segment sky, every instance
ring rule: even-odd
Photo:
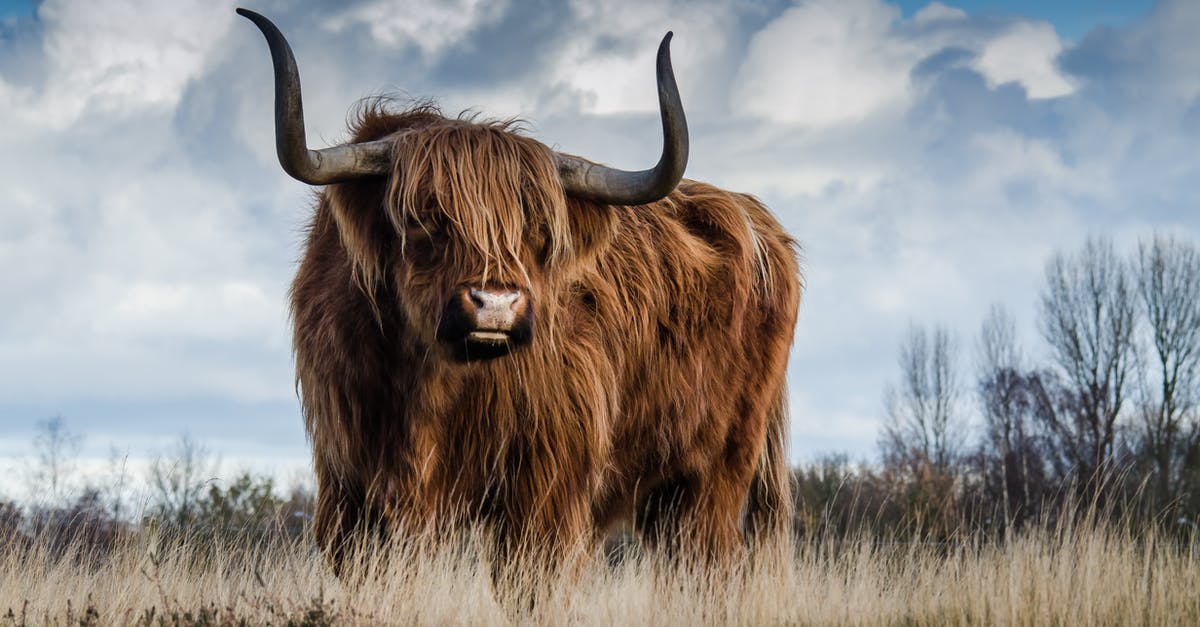
[[[346,115],[360,97],[382,94],[437,99],[450,114],[470,108],[495,118],[522,116],[536,137],[555,148],[632,170],[648,166],[660,151],[653,73],[654,50],[664,31],[674,30],[673,58],[691,128],[690,177],[761,197],[802,244],[806,290],[789,368],[792,459],[800,463],[832,450],[867,460],[874,454],[885,386],[897,377],[896,350],[910,323],[945,325],[959,335],[963,372],[970,371],[970,344],[989,305],[1002,302],[1015,314],[1028,354],[1040,352],[1034,313],[1046,258],[1102,234],[1126,250],[1155,231],[1196,238],[1200,195],[1200,3],[1186,1],[946,2],[863,0],[626,1],[570,2],[364,0],[314,3],[243,0],[275,21],[292,42],[302,75],[310,145],[344,140]],[[259,32],[224,0],[9,1],[0,1],[0,422],[0,493],[18,493],[36,422],[56,414],[84,438],[85,466],[98,469],[113,450],[138,462],[186,433],[220,454],[227,467],[286,473],[306,468],[308,452],[295,392],[286,299],[315,192],[281,172],[274,155],[269,54]]]

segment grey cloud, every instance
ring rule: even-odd
[[[546,0],[513,2],[499,21],[481,26],[469,36],[467,45],[454,48],[441,58],[429,73],[433,76],[441,77],[439,87],[452,88],[459,86],[521,81],[532,76],[540,76],[553,58],[555,50],[571,33],[571,29],[563,27],[572,22],[574,15],[569,3]]]

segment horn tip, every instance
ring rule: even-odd
[[[658,54],[660,58],[667,54],[668,58],[670,54],[670,44],[673,38],[673,31],[668,31],[663,38],[660,43],[658,51]]]
[[[239,7],[234,10],[237,14],[257,23],[258,20],[265,19],[262,15],[256,12],[242,7]]]

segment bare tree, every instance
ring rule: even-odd
[[[1082,481],[1077,485],[1098,487],[1106,482],[1100,473],[1112,470],[1117,449],[1118,421],[1129,394],[1137,368],[1135,333],[1136,294],[1126,265],[1117,257],[1109,240],[1089,238],[1078,255],[1056,254],[1046,265],[1046,284],[1040,303],[1040,327],[1057,367],[1060,381],[1053,395],[1053,410],[1041,414],[1053,439],[1059,471]]]
[[[975,457],[979,462],[984,489],[992,498],[999,497],[1003,505],[1005,520],[1009,523],[1033,514],[1032,508],[1036,507],[1039,493],[1044,486],[1044,469],[1039,450],[1035,419],[1040,407],[1042,383],[1038,373],[1027,370],[1017,342],[1015,324],[1011,315],[1002,305],[994,304],[983,322],[977,342],[977,372],[976,389],[984,424],[982,439]]]
[[[1015,322],[1007,308],[998,303],[993,303],[981,326],[977,344],[977,357],[980,365],[984,371],[1001,370],[1019,370],[1023,365],[1024,359],[1017,341]]]
[[[960,384],[957,377],[956,344],[948,330],[938,326],[928,335],[923,327],[913,324],[901,346],[900,353],[901,383],[899,388],[889,386],[885,392],[886,421],[881,446],[886,464],[893,466],[910,466],[928,464],[938,471],[950,474],[960,454],[964,436],[959,411]]]
[[[1165,502],[1178,493],[1184,460],[1195,457],[1200,446],[1200,429],[1197,424],[1197,409],[1200,404],[1200,293],[1200,254],[1194,245],[1167,236],[1155,236],[1149,241],[1139,242],[1136,263],[1137,286],[1152,342],[1155,382],[1145,385],[1139,430],[1144,453],[1154,465],[1159,502]]]
[[[219,463],[206,448],[185,434],[165,455],[158,456],[151,464],[149,471],[149,480],[151,492],[151,508],[164,520],[181,526],[188,524],[195,514],[197,502],[204,492],[206,487],[216,476]]]
[[[66,502],[70,494],[77,469],[78,458],[83,437],[68,431],[64,418],[60,415],[55,416],[38,422],[33,440],[33,446],[36,456],[35,465],[28,471],[27,480],[31,501],[60,505]]]

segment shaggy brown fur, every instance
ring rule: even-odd
[[[297,373],[318,482],[315,536],[337,563],[350,535],[365,530],[404,534],[480,521],[494,530],[504,547],[534,546],[556,555],[593,545],[619,520],[631,520],[650,544],[682,545],[708,556],[730,555],[742,545],[744,532],[778,532],[790,517],[785,466],[785,370],[801,289],[793,242],[758,200],[687,179],[662,201],[640,206],[610,206],[564,197],[550,149],[505,124],[446,118],[428,106],[394,114],[373,106],[353,125],[354,142],[393,136],[398,154],[391,178],[330,185],[321,193],[292,295]],[[462,285],[518,287],[528,292],[536,320],[532,343],[496,360],[461,363],[449,358],[434,336],[444,302]]]

